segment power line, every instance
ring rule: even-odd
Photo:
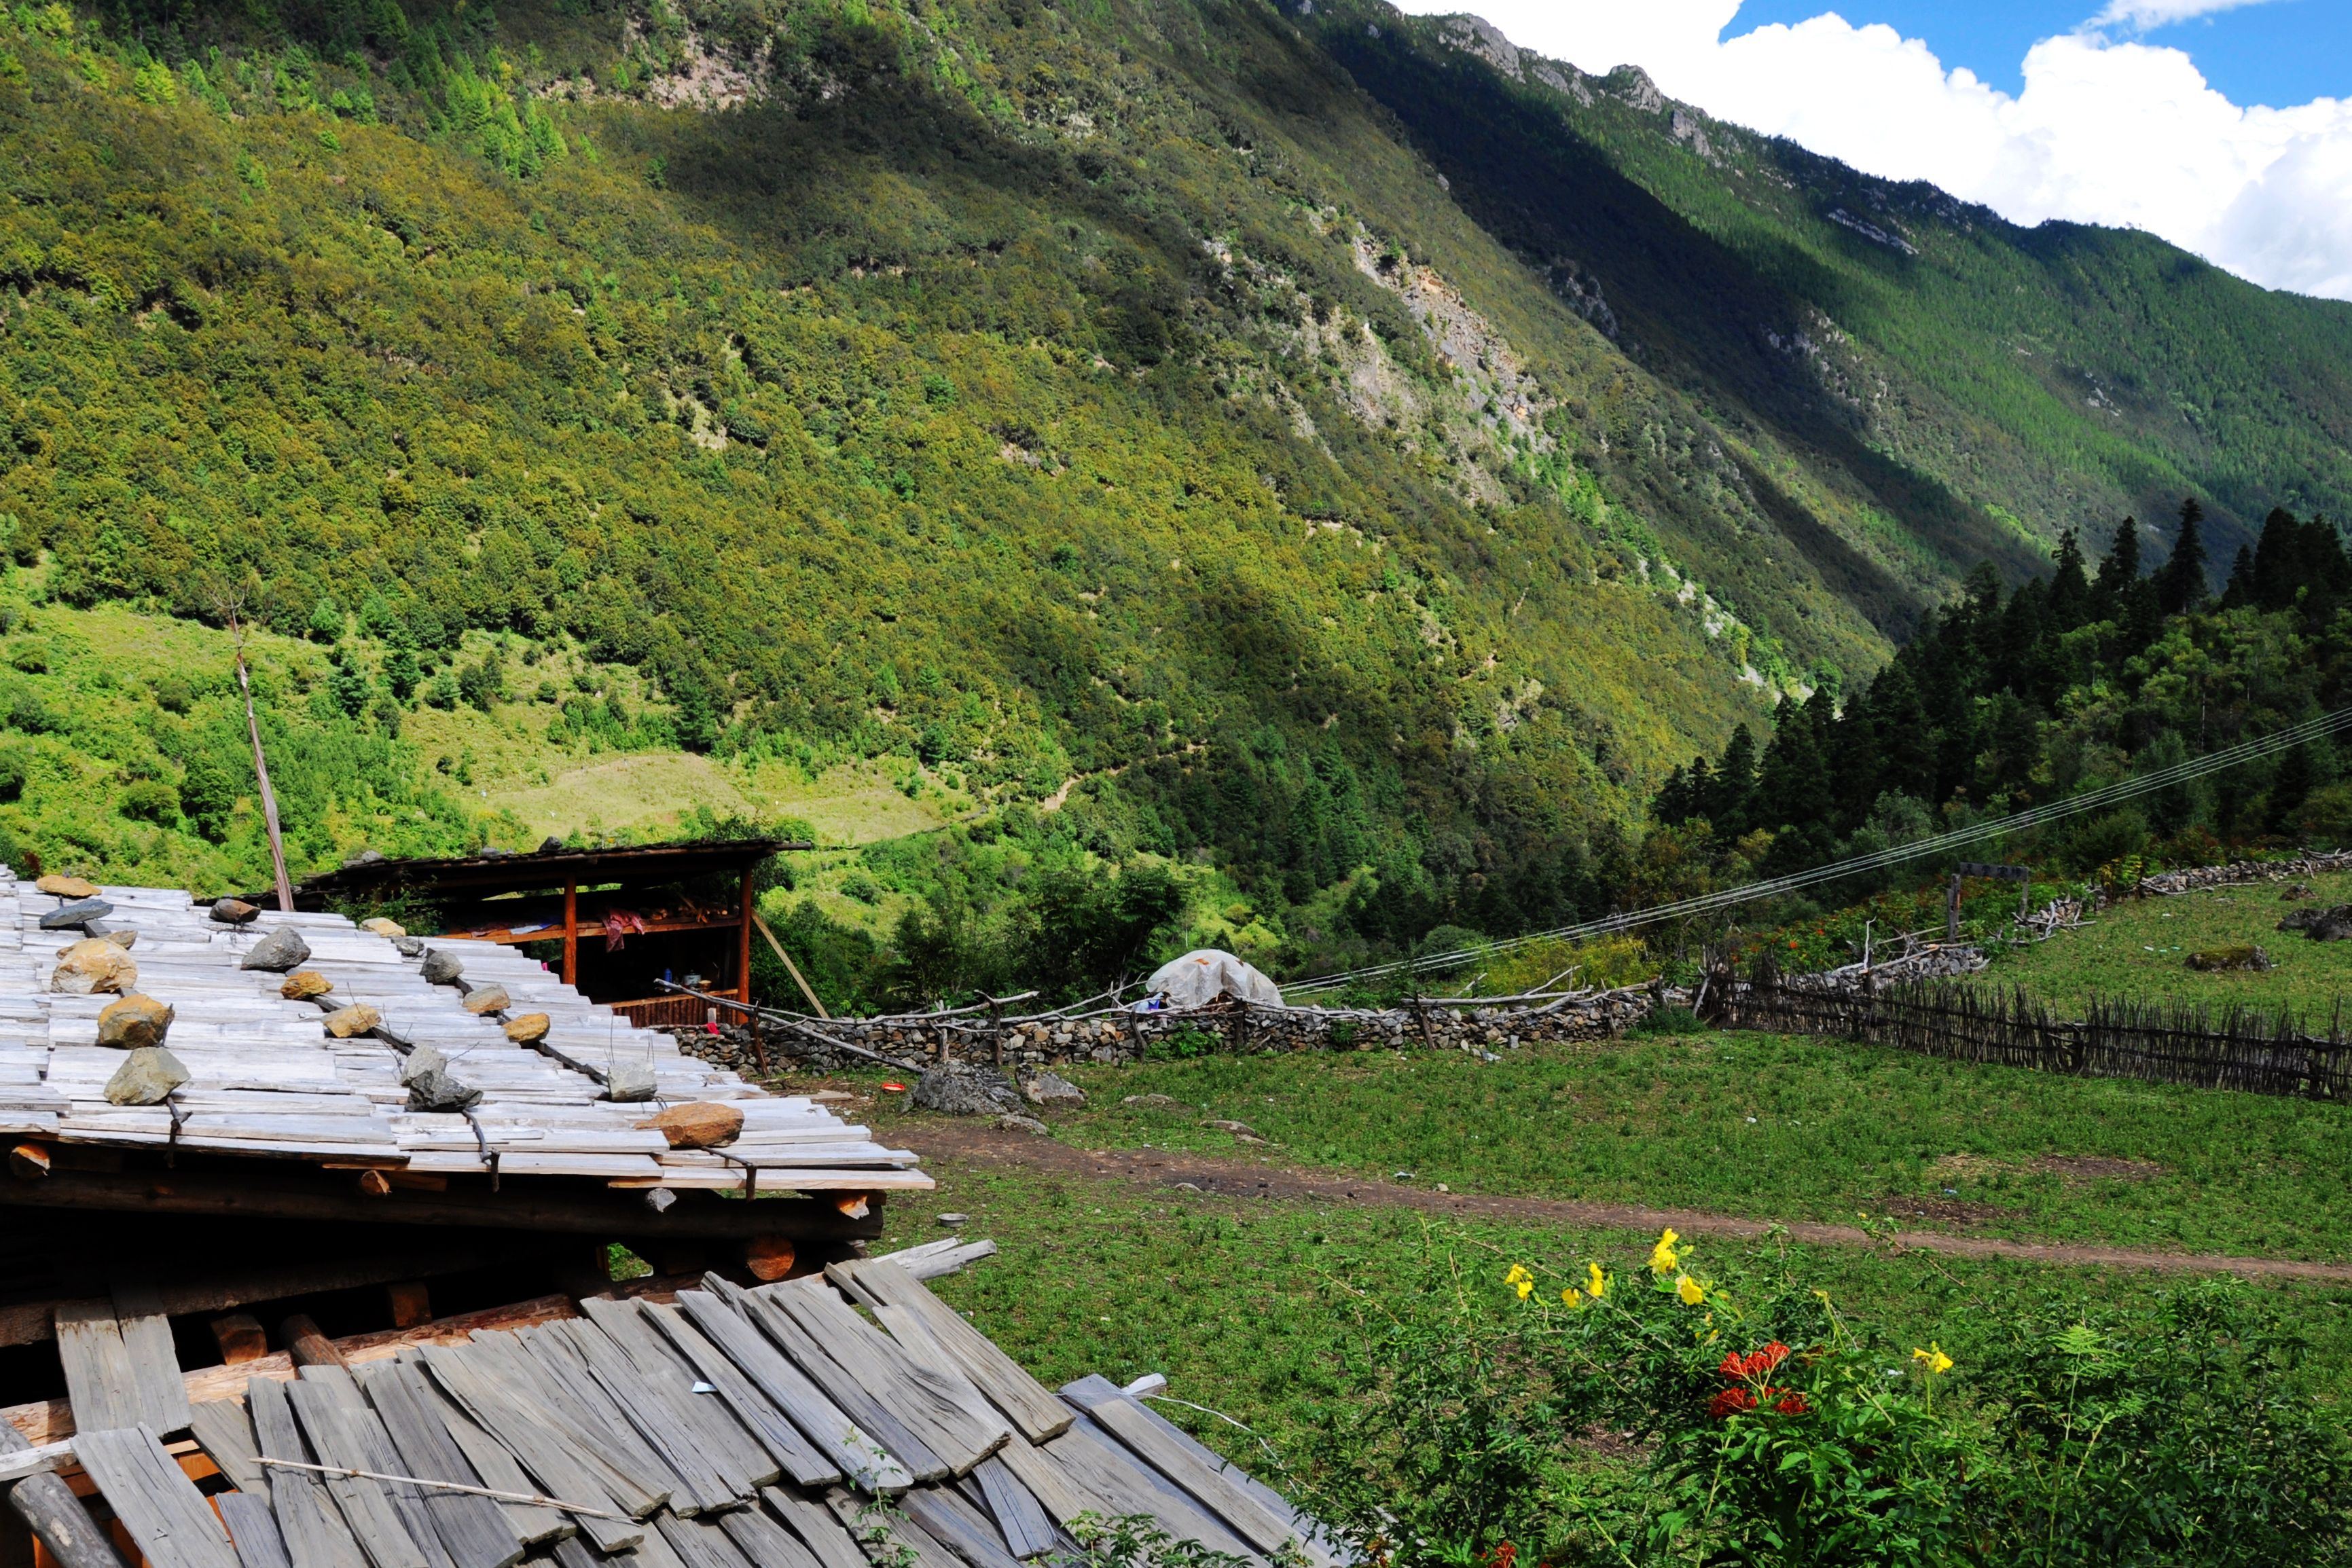
[[[1709,914],[1920,859],[2118,804],[2352,729],[2352,707],[2335,711],[2263,737],[2106,786],[1963,829],[1835,862],[1801,872],[1633,912],[1507,939],[1480,947],[1420,956],[1312,978],[1282,988],[1290,995],[1311,995],[1364,980],[1451,967],[1469,960],[1545,942],[1585,940],[1675,919]]]

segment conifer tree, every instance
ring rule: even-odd
[[[2209,594],[2208,557],[2200,528],[2204,514],[2194,497],[2185,499],[2180,510],[2180,528],[2170,555],[2155,577],[2158,609],[2164,615],[2179,614],[2201,606]]]
[[[1714,780],[1714,787],[1706,812],[1718,840],[1727,841],[1743,835],[1750,826],[1748,810],[1755,787],[1757,750],[1753,735],[1744,722],[1736,727]]]
[[[2071,527],[2062,532],[2049,591],[2046,619],[2050,632],[2061,636],[2091,620],[2092,591],[2076,531]]]
[[[2242,608],[2254,602],[2255,558],[2250,547],[2242,545],[2237,551],[2221,602],[2221,609],[2229,610]]]
[[[2094,607],[2098,620],[2118,620],[2124,609],[2126,590],[2140,576],[2140,545],[2135,518],[2127,516],[2117,527],[2094,583]]]

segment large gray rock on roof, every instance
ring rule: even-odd
[[[290,927],[281,927],[257,944],[243,956],[239,966],[241,969],[282,972],[290,970],[308,960],[312,950],[298,932]]]
[[[108,1082],[104,1092],[108,1102],[120,1106],[143,1106],[160,1103],[191,1077],[186,1068],[169,1050],[160,1045],[133,1049]]]

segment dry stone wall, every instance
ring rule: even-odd
[[[1185,1012],[1107,1013],[1071,1019],[1035,1019],[994,1024],[982,1016],[763,1022],[758,1040],[771,1069],[832,1071],[873,1065],[872,1056],[915,1074],[947,1060],[983,1063],[1020,1073],[1072,1063],[1117,1064],[1180,1055],[1433,1049],[1491,1056],[1532,1042],[1605,1040],[1621,1034],[1660,1005],[1689,1005],[1689,993],[1670,988],[1644,987],[1573,997],[1539,1007],[1406,1007],[1385,1009],[1334,1009],[1225,1004]],[[670,1030],[685,1051],[750,1075],[760,1071],[752,1033],[743,1026],[691,1026]]]

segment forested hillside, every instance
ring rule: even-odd
[[[2012,582],[2041,567],[2062,528],[2205,494],[2221,549],[2263,505],[2334,507],[2345,493],[2343,310],[2260,294],[2136,235],[2019,234],[1927,192],[1876,193],[1841,171],[1655,103],[1636,73],[1593,80],[1519,57],[1489,35],[1370,8],[1292,16],[1252,1],[801,0],[248,4],[17,8],[0,20],[0,522],[10,556],[0,828],[57,864],[218,887],[252,884],[264,865],[225,622],[258,629],[264,724],[302,782],[289,807],[299,861],[522,839],[471,779],[509,746],[542,779],[598,756],[668,747],[804,774],[877,758],[978,824],[883,856],[910,893],[994,822],[1048,862],[1185,861],[1249,902],[1241,920],[1301,954],[1406,943],[1440,920],[1500,932],[1608,904],[1621,841],[1667,768],[1793,695],[1857,685],[1979,560]]]

